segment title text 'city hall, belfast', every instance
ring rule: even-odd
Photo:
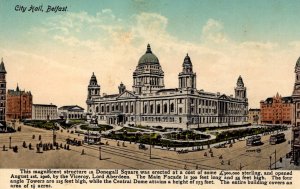
[[[133,83],[132,90],[127,90],[122,82],[118,88],[119,94],[104,95],[100,96],[100,86],[97,81],[96,77],[93,73],[88,86],[87,109],[87,117],[89,121],[92,118],[97,118],[98,123],[109,124],[130,124],[148,126],[177,127],[185,128],[207,126],[217,126],[240,125],[247,124],[248,101],[245,87],[241,76],[238,77],[235,89],[235,96],[216,93],[205,92],[196,88],[196,74],[193,70],[193,66],[189,55],[185,56],[182,66],[182,70],[178,75],[179,84],[177,88],[165,88],[164,81],[164,74],[158,58],[152,52],[150,45],[148,45],[146,52],[139,60],[136,68],[133,74]]]

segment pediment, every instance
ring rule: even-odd
[[[119,99],[120,98],[131,98],[136,97],[132,92],[128,91],[124,91],[123,93],[118,96],[120,97],[116,97]]]
[[[229,97],[224,94],[220,96],[219,99],[222,100],[229,100]]]

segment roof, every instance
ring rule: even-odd
[[[244,87],[244,83],[242,78],[241,75],[238,77],[237,84],[237,86]]]
[[[284,103],[289,103],[293,102],[293,98],[290,96],[286,96],[288,97],[282,97],[282,101],[286,102]]]
[[[54,107],[58,107],[56,105],[50,104],[31,104],[34,106],[43,106]]]
[[[249,111],[260,111],[260,109],[256,108],[250,108]]]
[[[185,58],[184,59],[183,66],[192,66],[192,63],[190,58],[188,54],[187,54]]]
[[[293,100],[291,96],[285,96],[287,97],[283,97],[280,99],[284,102],[282,103],[289,103],[293,102]],[[275,97],[269,97],[263,102],[269,103],[273,103],[273,98]]]
[[[83,110],[85,109],[77,105],[66,105],[68,106],[63,106],[58,109],[61,110],[73,110],[75,108],[82,110]]]
[[[102,96],[105,98],[112,98],[117,97],[121,94],[110,94],[112,95],[108,95]]]
[[[296,63],[296,67],[300,67],[300,57],[299,57]]]
[[[178,91],[178,88],[171,88],[167,89],[161,89],[157,91],[157,93],[161,92],[172,91]]]
[[[7,73],[4,65],[3,58],[1,60],[0,69],[0,73],[5,73],[6,74]]]
[[[138,65],[144,64],[146,63],[150,63],[159,64],[159,61],[157,57],[155,57],[157,56],[153,54],[149,43],[147,46],[147,50],[145,54],[139,59]]]
[[[15,96],[26,95],[30,95],[31,97],[31,92],[30,91],[26,92],[21,90],[20,91],[18,85],[16,90],[12,89],[8,89],[8,90],[7,94],[11,96]]]

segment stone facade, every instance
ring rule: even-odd
[[[283,97],[282,97],[277,93],[274,97],[270,97],[265,100],[260,102],[261,116],[261,123],[266,124],[292,124],[293,122],[293,101],[291,96]]]
[[[118,88],[120,93],[100,96],[100,87],[94,74],[94,72],[88,85],[87,112],[87,118],[89,121],[92,117],[97,118],[99,123],[112,124],[127,124],[185,128],[207,126],[222,126],[247,124],[248,106],[248,101],[246,95],[246,90],[241,75],[238,79],[235,89],[235,97],[232,95],[228,96],[224,94],[207,92],[196,88],[196,74],[193,70],[192,62],[188,54],[184,59],[182,66],[182,71],[178,76],[179,84],[178,88],[172,88],[166,89],[164,83],[164,73],[158,59],[152,52],[148,44],[146,52],[139,60],[136,69],[133,73],[133,91],[128,91],[122,82]]]
[[[77,105],[71,105],[67,106],[63,106],[59,108],[58,109],[58,114],[60,118],[67,119],[83,119],[84,117],[84,109],[81,107]]]
[[[4,64],[3,59],[1,59],[0,70],[0,121],[1,127],[5,127],[6,125],[6,72],[7,74]],[[0,128],[1,130],[3,129],[1,128]]]
[[[261,124],[261,114],[260,109],[254,109],[250,108],[248,112],[248,122],[255,125],[255,124],[258,125],[256,124]]]
[[[8,90],[7,97],[7,110],[6,115],[7,121],[14,120],[31,119],[32,117],[32,99],[33,99],[32,95],[30,91],[27,92],[19,90],[19,86],[17,86],[16,90]]]
[[[294,89],[292,95],[294,106],[294,110],[293,108],[294,113],[294,117],[293,118],[294,122],[292,130],[292,162],[296,163],[294,164],[299,164],[300,162],[300,57],[299,57],[296,63],[295,68],[295,78]]]
[[[52,104],[33,104],[32,107],[32,119],[35,120],[53,120],[58,119],[57,108],[57,106]]]

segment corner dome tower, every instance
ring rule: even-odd
[[[93,71],[91,78],[89,82],[88,89],[88,96],[87,100],[89,100],[93,98],[100,97],[100,85],[98,85],[97,79]]]
[[[241,75],[240,75],[237,80],[236,86],[235,89],[235,98],[243,99],[247,99],[247,90],[245,86],[244,85],[243,79],[242,79]]]
[[[148,43],[146,53],[139,59],[138,64],[134,72],[133,73],[133,91],[137,94],[147,93],[151,93],[159,90],[164,88],[164,73],[160,65],[158,58],[153,54],[150,45]]]
[[[180,72],[178,76],[179,82],[179,88],[184,89],[196,89],[196,73],[193,72],[193,66],[190,58],[188,54],[187,54],[184,59],[182,66],[182,72]]]
[[[237,84],[237,86],[242,87],[244,87],[244,83],[242,78],[241,75],[238,77]]]

